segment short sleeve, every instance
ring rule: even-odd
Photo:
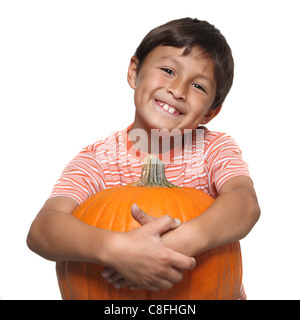
[[[71,161],[68,164],[63,171],[60,177],[54,186],[49,198],[57,196],[68,196],[74,199],[79,204],[81,203],[94,194],[105,188],[104,176],[98,159],[91,146],[85,148]]]
[[[208,177],[209,186],[210,192],[214,198],[219,195],[221,187],[225,182],[234,177],[239,176],[246,176],[250,178],[250,174],[249,172],[247,163],[242,159],[242,153],[238,145],[232,137],[227,134],[221,133],[211,141],[208,145],[205,151],[205,170]]]

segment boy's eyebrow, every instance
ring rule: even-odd
[[[158,61],[160,62],[164,60],[170,60],[179,67],[181,66],[180,62],[178,62],[178,60],[173,57],[168,56],[165,56],[161,57]],[[213,80],[202,73],[198,73],[196,77],[197,78],[201,78],[209,82],[210,82],[213,86],[214,82]]]
[[[173,57],[168,56],[165,56],[161,57],[158,61],[160,62],[164,60],[170,60],[177,65],[180,66],[180,63]]]

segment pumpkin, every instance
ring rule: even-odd
[[[209,300],[238,299],[242,278],[242,266],[240,245],[237,241],[207,251],[196,257],[197,266],[191,271],[184,271],[182,280],[174,285],[171,289],[154,292],[143,289],[139,290],[132,290],[128,288],[116,289],[101,276],[102,266],[97,264],[69,261],[56,263],[56,269],[60,291],[63,299],[120,300],[144,300],[174,299],[181,300],[187,299],[196,300],[204,299]],[[72,214],[82,221],[90,225],[108,230],[125,232],[140,226],[131,216],[131,207],[134,202],[143,210],[153,216],[158,217],[166,214],[179,219],[183,222],[195,218],[207,209],[215,201],[212,197],[196,189],[184,187],[180,188],[173,185],[165,178],[163,163],[156,157],[148,156],[143,166],[141,178],[137,183],[120,187],[109,188],[97,193],[78,206]]]

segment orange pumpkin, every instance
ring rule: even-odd
[[[191,271],[184,271],[183,279],[169,290],[161,290],[157,292],[151,292],[144,289],[133,291],[128,288],[116,289],[100,276],[103,266],[90,263],[68,261],[56,263],[56,268],[59,286],[63,299],[86,299],[111,300],[136,299],[140,300],[177,299],[211,300],[223,299],[238,299],[242,278],[242,262],[239,242],[237,241],[207,251],[196,257],[197,266]],[[136,202],[140,208],[151,215],[157,217],[167,214],[184,222],[198,216],[210,206],[214,199],[208,195],[196,189],[184,187],[179,189],[166,180],[162,162],[155,157],[149,157],[143,167],[141,179],[136,184],[106,189],[94,195],[77,207],[73,214],[77,218],[90,225],[109,230],[126,232],[140,226],[131,216],[131,205]]]

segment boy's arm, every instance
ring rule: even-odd
[[[165,245],[172,249],[185,254],[193,256],[197,255],[209,249],[217,247],[222,245],[228,243],[242,239],[249,233],[260,217],[260,210],[257,199],[256,194],[251,181],[247,176],[239,176],[231,179],[224,183],[221,188],[219,197],[213,203],[203,214],[193,219],[182,224],[177,230],[173,230],[162,236],[162,240]],[[148,215],[144,218],[150,220]]]
[[[102,264],[113,268],[134,283],[151,290],[168,289],[172,287],[173,283],[182,280],[182,269],[192,269],[195,265],[194,259],[183,255],[165,247],[161,242],[160,235],[165,232],[177,226],[176,221],[167,216],[129,232],[114,232],[101,229],[88,225],[71,215],[72,211],[78,206],[70,197],[53,197],[47,201],[33,222],[27,238],[27,243],[30,249],[45,258],[54,261],[72,260],[77,261],[83,261]]]
[[[239,176],[231,179],[224,183],[221,188],[219,197],[214,202],[204,213],[193,219],[183,223],[177,228],[162,235],[162,242],[168,247],[176,251],[189,256],[195,256],[209,249],[244,238],[250,231],[258,220],[260,215],[260,211],[255,192],[251,180],[245,176]],[[107,269],[107,276],[109,280],[119,284],[122,287],[131,283],[121,277],[111,269]],[[141,225],[146,224],[153,220],[154,218],[140,210],[135,210],[133,216]]]

